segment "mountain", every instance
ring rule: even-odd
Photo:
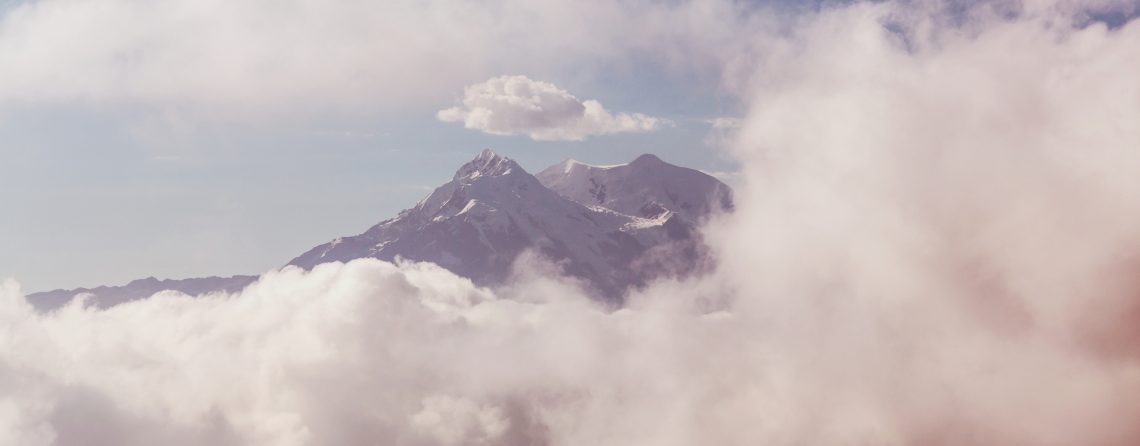
[[[627,165],[602,169],[579,163],[554,166],[535,178],[513,161],[487,149],[457,171],[451,181],[439,187],[416,206],[355,236],[339,238],[306,252],[289,263],[307,269],[321,263],[367,257],[392,260],[397,257],[434,262],[481,285],[496,285],[506,279],[517,255],[530,248],[561,264],[565,273],[585,280],[609,300],[617,300],[628,287],[641,283],[651,273],[638,268],[638,261],[653,247],[693,239],[696,224],[717,209],[732,206],[729,189],[714,178],[694,170],[670,165],[648,154]],[[601,189],[602,193],[590,194],[589,189]],[[597,199],[607,191],[614,191],[602,199]]]
[[[120,303],[147,297],[164,290],[175,290],[191,295],[199,295],[214,292],[222,292],[231,293],[239,291],[257,279],[257,276],[240,275],[229,277],[213,277],[181,279],[165,279],[161,280],[151,277],[132,281],[122,286],[101,286],[93,288],[82,288],[67,290],[61,289],[29,294],[28,299],[36,308],[45,309],[57,308],[64,305],[77,295],[90,294],[96,306],[103,308],[114,306]]]
[[[524,251],[532,250],[557,263],[565,274],[579,278],[608,301],[619,304],[625,291],[655,276],[688,274],[707,267],[707,256],[696,227],[716,212],[733,208],[730,188],[714,178],[698,171],[668,164],[652,155],[642,155],[629,164],[614,166],[592,166],[569,159],[532,176],[514,161],[487,149],[459,168],[450,181],[437,188],[415,206],[356,235],[338,238],[308,250],[287,264],[307,269],[322,263],[369,257],[387,260],[403,259],[434,262],[483,286],[499,285],[509,278],[514,260]],[[186,279],[181,281],[140,280],[121,287],[55,291],[30,295],[29,300],[44,308],[57,307],[79,292],[94,293],[96,305],[107,306],[152,294],[158,289],[172,289],[194,294],[217,290],[233,291],[256,279],[248,275],[229,278]]]

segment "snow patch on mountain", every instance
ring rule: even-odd
[[[655,219],[667,211],[677,214],[690,223],[698,224],[713,214],[732,209],[732,193],[729,187],[715,178],[702,172],[669,164],[652,154],[643,154],[630,163],[610,166],[596,166],[569,159],[541,171],[536,176],[542,184],[569,199],[583,204],[600,206],[632,216]]]

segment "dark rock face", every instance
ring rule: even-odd
[[[534,250],[560,265],[566,274],[582,279],[606,300],[619,305],[625,291],[660,275],[688,274],[706,268],[708,260],[696,227],[714,213],[731,209],[731,190],[718,180],[700,172],[666,163],[652,155],[643,155],[627,165],[604,167],[592,166],[568,160],[532,176],[512,160],[486,150],[457,170],[451,181],[439,187],[413,207],[354,236],[341,237],[313,248],[287,263],[307,270],[322,263],[369,257],[392,261],[398,258],[436,263],[480,285],[493,286],[503,283],[509,277],[515,259],[526,250]],[[98,306],[109,306],[169,289],[195,295],[213,291],[235,292],[257,278],[250,276],[157,281],[149,278],[122,286],[39,293],[28,296],[40,308],[55,308],[79,293],[92,293]]]

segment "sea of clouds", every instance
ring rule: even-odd
[[[794,25],[751,43],[726,76],[750,109],[731,130],[729,153],[743,165],[736,212],[711,222],[705,230],[718,258],[718,269],[702,278],[660,281],[632,295],[626,307],[616,311],[599,305],[572,282],[531,260],[504,289],[484,290],[434,265],[365,260],[270,272],[240,294],[199,297],[165,294],[99,311],[76,303],[50,314],[35,313],[11,279],[0,288],[0,445],[329,445],[697,445],[1135,445],[1140,439],[1140,244],[1140,23],[1097,23],[1087,7],[1055,2],[997,3],[951,9],[890,2],[826,7],[794,18]],[[1135,4],[1117,2],[1098,6],[1134,14]]]

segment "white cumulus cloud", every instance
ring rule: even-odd
[[[638,113],[622,113],[614,114],[608,111],[596,100],[580,100],[566,91],[550,83],[529,79],[523,75],[497,77],[466,87],[460,105],[437,112],[437,117],[444,122],[462,122],[466,128],[499,135],[525,134],[536,140],[581,140],[588,136],[632,132],[648,132],[662,127],[668,121]]]

